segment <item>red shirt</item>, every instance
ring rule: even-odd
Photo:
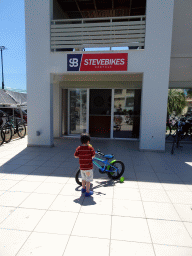
[[[79,158],[79,162],[81,171],[82,170],[88,170],[93,169],[92,157],[95,155],[95,152],[93,147],[87,145],[83,145],[78,147],[77,148],[74,154],[74,156],[80,157]]]

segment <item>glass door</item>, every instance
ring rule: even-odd
[[[87,89],[70,89],[69,92],[69,98],[68,103],[69,101],[69,108],[68,106],[69,111],[68,120],[68,133],[72,135],[73,134],[80,134],[87,131]]]
[[[113,125],[113,138],[139,138],[140,120],[141,95],[141,90],[139,89],[114,89],[113,114],[114,114]]]

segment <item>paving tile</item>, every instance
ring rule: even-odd
[[[112,216],[112,224],[111,239],[118,240],[136,242],[152,243],[148,227],[147,222],[145,219],[141,218],[124,217],[116,216]]]
[[[13,186],[10,190],[11,191],[27,192],[32,192],[43,182],[37,182],[23,181],[19,181],[21,182],[17,182],[17,184]]]
[[[154,252],[152,244],[143,243],[135,242],[119,241],[115,240],[111,240],[110,252],[110,256],[118,256],[116,255],[127,256],[127,255],[134,256],[156,256]]]
[[[103,183],[101,186],[99,185],[94,186],[94,183],[92,188],[93,190],[94,195],[93,193],[94,198],[95,197],[109,198],[109,199],[113,198],[113,190],[114,188],[110,186],[103,186]]]
[[[9,215],[13,213],[16,208],[17,207],[10,207],[0,206],[0,223],[6,219]]]
[[[92,256],[109,256],[109,247],[110,241],[107,239],[94,238],[86,237],[74,236],[70,236],[70,238],[65,251],[64,256],[70,256],[74,255],[83,256],[86,254],[84,249],[79,249],[82,248],[82,245],[86,245],[86,251],[89,251],[91,255]]]
[[[6,192],[2,195],[0,197],[0,206],[9,206],[18,207],[29,195],[29,193],[19,192],[12,192],[8,191]]]
[[[134,169],[135,171],[140,173],[141,172],[147,172],[154,173],[154,171],[152,167],[150,166],[152,165],[137,165],[139,166],[135,165],[137,166],[134,165]]]
[[[56,168],[52,174],[52,175],[57,176],[65,176],[67,173],[69,177],[71,177],[75,178],[75,174],[74,176],[75,172],[75,169],[71,169],[73,170],[66,168],[61,167],[63,168],[58,167],[60,168]]]
[[[15,256],[30,234],[30,232],[24,231],[20,231],[4,229],[0,229],[0,242],[1,240],[0,247],[0,252],[2,256]]]
[[[31,174],[27,175],[22,181],[29,181],[34,182],[32,181],[39,182],[41,181],[42,182],[46,180],[48,176],[46,175]]]
[[[156,190],[161,189],[159,190],[164,190],[164,189],[161,183],[155,182],[145,182],[139,181],[138,183],[138,187],[141,189],[149,189]]]
[[[191,237],[192,239],[192,223],[187,222],[183,222],[185,226]]]
[[[61,191],[60,190],[60,195],[64,195],[73,196],[80,197],[81,195],[81,187],[79,185],[71,184],[65,184],[65,185]]]
[[[157,220],[147,219],[153,243],[157,244],[168,245],[179,246],[183,246],[190,247],[192,244],[192,240],[187,231],[183,223],[182,222],[174,221],[161,220]]]
[[[179,221],[181,220],[177,212],[171,203],[167,203],[153,202],[143,202],[144,207],[146,216],[148,218],[156,219],[171,220],[175,220]]]
[[[176,184],[166,183],[162,183],[163,188],[167,191],[179,191],[186,192],[184,191],[188,192],[186,191],[190,192],[190,190],[186,184],[180,184],[174,183]]]
[[[84,201],[84,196],[81,196],[78,198],[74,196],[58,195],[51,206],[49,210],[64,211],[75,212],[79,212],[82,205],[83,199]]]
[[[173,183],[178,182],[182,182],[182,180],[175,174],[160,173],[156,173],[157,176],[161,182],[165,182],[169,181],[170,182],[175,182]]]
[[[39,233],[33,232],[31,236],[27,239],[26,243],[23,245],[17,256],[45,256],[43,255],[50,256],[63,256],[63,253],[66,247],[69,236],[67,235],[48,234],[44,233]]]
[[[111,221],[111,216],[109,215],[89,214],[83,213],[79,213],[78,217],[72,232],[72,235],[81,236],[91,237],[102,238],[110,239]],[[86,223],[89,223],[89,225],[86,225]]]
[[[87,213],[104,214],[112,215],[112,199],[107,198],[95,197],[85,197],[85,198],[82,205],[80,212]]]
[[[12,165],[4,164],[4,165],[0,167],[0,173],[10,173],[14,172],[17,168],[21,167],[21,165]]]
[[[25,165],[28,166],[39,166],[45,163],[47,161],[43,160],[41,161],[39,160],[32,160],[28,161]]]
[[[154,244],[155,254],[157,256],[191,256],[192,254],[192,248],[182,247],[174,246],[162,245]]]
[[[41,232],[59,234],[63,234],[67,235],[71,234],[71,232],[74,226],[75,222],[77,218],[78,213],[70,212],[49,211],[48,211],[47,211],[37,226],[34,231]]]
[[[136,217],[140,217],[145,218],[145,215],[143,205],[141,201],[135,201],[119,199],[113,199],[113,209],[112,214],[114,215],[123,216]]]
[[[16,184],[19,182],[17,181],[11,180],[1,179],[0,182],[0,190],[8,190]]]
[[[134,169],[133,171],[130,171],[124,172],[122,176],[127,180],[131,180],[136,181],[136,179],[137,181],[136,176]]]
[[[20,174],[16,174],[15,173],[11,174],[6,174],[3,178],[3,179],[10,180],[20,181],[24,179],[27,175]]]
[[[45,213],[45,210],[39,210],[29,209],[17,208],[9,217],[0,224],[0,228],[12,229],[19,230],[28,231],[32,231]]]
[[[63,184],[67,183],[67,182],[69,179],[69,177],[60,177],[62,176],[58,177],[53,175],[48,176],[46,179],[45,179],[43,183],[54,183]]]
[[[141,197],[143,201],[164,202],[170,203],[170,200],[165,191],[161,190],[144,189],[140,189]]]
[[[40,166],[38,167],[30,174],[34,175],[32,174],[37,175],[49,175],[53,173],[53,171],[57,168],[52,166],[48,167],[44,166]]]
[[[44,183],[46,182],[42,183],[39,187],[35,189],[34,193],[38,193],[49,194],[57,195],[61,190],[64,186],[64,184],[54,183]]]
[[[49,207],[56,197],[56,195],[44,194],[39,194],[33,193],[19,206],[23,208],[40,209],[48,209]]]
[[[127,180],[129,181],[125,180],[123,181],[125,182],[121,183],[120,182],[118,179],[116,182],[115,180],[114,186],[118,188],[124,188],[125,187],[138,189],[139,188],[138,183],[137,181]]]
[[[159,180],[156,174],[151,172],[136,172],[136,176],[138,181],[143,181],[148,182],[152,181],[150,182],[159,182]]]
[[[26,160],[20,159],[12,159],[6,163],[9,165],[23,165],[27,163],[28,162],[30,161],[28,160],[24,159]]]
[[[62,162],[56,161],[47,161],[43,164],[41,165],[44,167],[59,167],[57,166],[61,165]]]
[[[118,188],[114,187],[114,198],[116,199],[120,199],[118,198],[122,199],[135,200],[141,200],[141,198],[140,194],[139,189],[129,188]]]
[[[174,204],[174,206],[176,210],[182,221],[192,222],[192,204],[189,205],[185,204],[187,205],[181,204]]]
[[[172,203],[177,204],[192,204],[192,192],[187,192],[183,191],[185,192],[179,191],[166,191],[169,197],[172,202]]]

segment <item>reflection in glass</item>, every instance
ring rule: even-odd
[[[124,89],[115,89],[114,92],[114,122],[113,137],[116,138],[139,138],[140,114],[141,91],[142,90]]]
[[[87,96],[87,90],[75,89],[77,90],[70,90],[70,96],[69,94],[70,99],[69,101],[70,105],[69,110],[70,108],[70,134],[79,134],[83,132],[86,132],[86,114],[87,108],[86,110]]]

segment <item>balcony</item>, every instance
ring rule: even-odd
[[[136,48],[144,49],[145,41],[146,15],[140,16],[113,17],[99,18],[72,19],[54,20],[51,21],[51,51],[81,51],[85,48],[116,47],[128,47],[131,49],[138,49]]]

